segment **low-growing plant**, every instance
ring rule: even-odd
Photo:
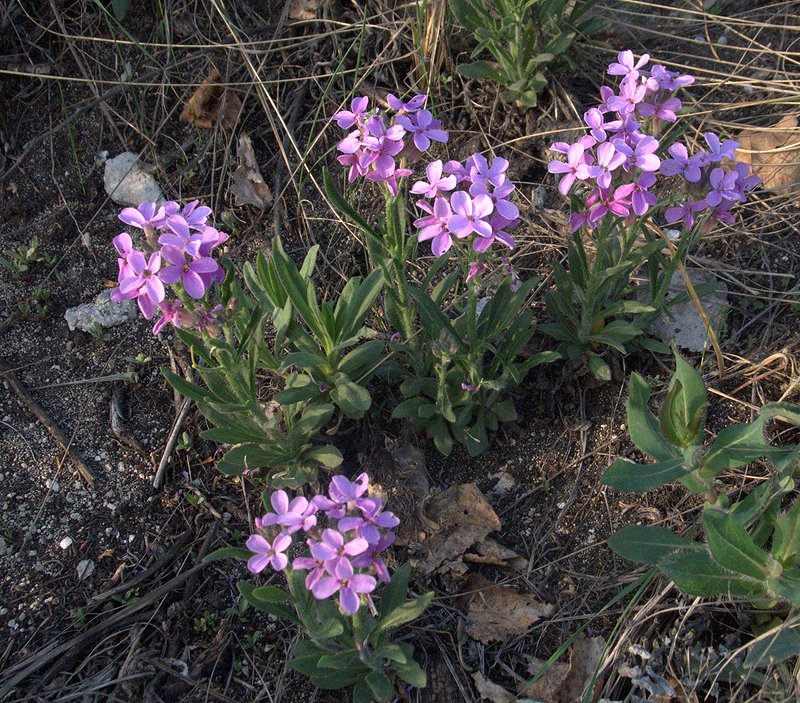
[[[598,20],[586,16],[597,0],[578,0],[572,3],[565,0],[496,0],[490,3],[483,0],[449,0],[449,6],[457,21],[475,36],[478,43],[472,53],[473,59],[488,51],[495,61],[478,60],[457,66],[458,73],[470,78],[493,80],[506,88],[500,95],[505,100],[530,107],[537,106],[539,94],[548,83],[543,70],[560,62],[571,62],[569,52],[577,38],[590,35],[598,30],[601,25]]]
[[[8,249],[3,251],[4,256],[0,256],[0,266],[10,271],[15,278],[19,279],[24,277],[30,270],[34,266],[38,264],[45,264],[51,266],[55,264],[55,257],[46,253],[40,251],[38,237],[33,236],[27,246],[22,246],[15,249]]]
[[[646,69],[650,57],[646,53],[637,61],[631,51],[625,51],[608,67],[608,74],[622,76],[618,94],[607,85],[601,88],[602,103],[583,114],[589,132],[573,143],[557,142],[550,149],[566,157],[566,161],[552,160],[547,170],[560,175],[559,191],[570,199],[572,213],[568,221],[572,234],[567,246],[568,269],[557,263],[553,264],[556,288],[545,297],[552,321],[540,328],[559,342],[562,354],[577,364],[585,360],[594,376],[608,381],[611,370],[606,360],[609,351],[623,354],[641,347],[666,352],[664,345],[643,335],[655,315],[668,315],[668,292],[675,271],[682,270],[684,260],[704,234],[719,222],[733,224],[732,207],[761,181],[741,162],[729,168],[726,160],[733,160],[738,144],[731,140],[721,141],[713,132],[704,133],[707,149],[696,149],[692,156],[685,144],[675,141],[675,129],[662,136],[665,127],[675,122],[682,103],[675,94],[681,88],[693,84],[695,78],[670,71],[658,64]],[[657,222],[674,223],[683,230],[671,236]],[[631,274],[642,268],[644,283],[635,286]],[[667,187],[665,179],[681,176],[677,191],[672,183]]]
[[[246,559],[249,571],[258,575],[268,567],[285,575],[288,588],[239,582],[238,590],[251,606],[294,623],[306,637],[294,646],[288,666],[309,677],[314,685],[327,689],[353,688],[353,703],[388,702],[397,699],[397,683],[424,688],[427,676],[414,659],[412,644],[392,641],[389,636],[399,627],[418,618],[434,598],[431,592],[407,601],[410,567],[406,564],[390,575],[381,555],[394,541],[393,529],[400,521],[390,512],[383,510],[382,499],[367,496],[369,477],[362,473],[353,482],[342,476],[333,476],[327,494],[292,499],[282,490],[273,492],[264,505],[273,509],[255,521],[256,532],[247,539],[247,549],[224,548],[208,556],[206,561],[232,557]],[[304,532],[307,551],[290,562],[286,552],[299,532]]]
[[[705,441],[705,424],[708,401],[706,388],[699,373],[676,353],[676,370],[657,419],[649,410],[650,387],[639,374],[633,374],[627,406],[628,431],[635,447],[656,461],[652,464],[641,464],[618,458],[605,473],[602,482],[622,491],[646,492],[677,480],[690,492],[703,495],[706,501],[696,524],[684,537],[660,526],[628,526],[608,538],[613,550],[630,560],[657,566],[684,592],[697,596],[745,599],[762,608],[770,608],[781,602],[800,606],[800,498],[788,503],[795,490],[800,445],[772,446],[763,437],[767,421],[779,416],[800,424],[800,407],[784,403],[770,403],[762,407],[754,421],[725,427],[708,447]],[[763,460],[771,465],[770,476],[748,494],[735,500],[722,491],[717,477],[723,472]]]

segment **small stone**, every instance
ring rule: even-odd
[[[0,557],[10,554],[11,549],[6,541],[3,537],[0,537]]]
[[[71,341],[67,341],[65,346],[67,351],[72,351],[74,348],[74,342],[70,340]]]
[[[104,185],[106,192],[113,201],[121,205],[137,207],[144,202],[155,202],[159,204],[163,201],[163,194],[158,184],[152,175],[143,170],[137,155],[131,152],[125,152],[105,162],[104,179]]]
[[[79,580],[84,580],[93,574],[95,569],[95,563],[91,560],[81,560],[77,566],[77,571]]]
[[[70,330],[78,329],[87,332],[100,337],[102,329],[113,327],[135,319],[137,315],[137,307],[134,300],[115,301],[111,300],[111,290],[104,290],[98,295],[93,303],[86,303],[67,309],[64,316]]]
[[[47,479],[45,483],[48,489],[57,494],[60,490],[60,486],[59,482],[55,480]]]
[[[62,550],[66,550],[67,549],[73,544],[73,540],[70,536],[66,536],[60,541],[59,545]]]

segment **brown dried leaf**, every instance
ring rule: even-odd
[[[254,152],[251,139],[247,133],[242,133],[238,139],[237,148],[237,155],[238,165],[232,176],[233,182],[229,190],[235,197],[236,206],[251,205],[263,209],[272,204],[272,194],[259,169]]]
[[[500,544],[491,538],[487,537],[481,542],[477,544],[463,557],[464,561],[487,564],[502,567],[506,567],[511,568],[517,571],[527,571],[528,561],[512,550]]]
[[[547,703],[563,703],[580,700],[584,690],[590,682],[605,649],[605,640],[601,637],[579,639],[575,642],[570,653],[570,664],[556,663],[539,679],[531,683],[519,687],[519,693]],[[529,667],[529,672],[533,677],[540,672],[544,664],[544,660],[533,658]]]
[[[205,129],[213,129],[218,121],[224,129],[233,129],[237,123],[242,109],[242,103],[236,94],[224,86],[219,72],[215,67],[188,100],[180,116],[181,121],[188,123],[195,127]]]
[[[486,644],[497,641],[501,641],[510,636],[518,636],[526,633],[532,624],[554,612],[554,606],[543,603],[531,594],[521,594],[514,588],[491,584],[488,580],[478,575],[472,575],[468,585],[469,590],[478,590],[472,596],[468,607],[465,630],[469,636]]]
[[[453,487],[433,497],[429,502],[427,508],[427,518],[440,528],[425,541],[424,546],[427,552],[422,559],[419,567],[423,574],[430,574],[443,563],[459,559],[473,545],[484,540],[488,534],[501,528],[500,520],[475,484],[466,484]]]
[[[290,19],[299,20],[308,20],[315,19],[319,8],[322,4],[322,0],[291,0],[288,13]]]
[[[517,700],[516,696],[506,689],[488,679],[479,672],[473,673],[473,678],[477,690],[483,699],[490,701],[490,703],[510,703]]]
[[[771,128],[760,130],[743,130],[737,138],[741,146],[736,152],[736,159],[750,164],[752,172],[760,177],[764,188],[770,190],[781,190],[785,193],[800,193],[800,133],[797,115],[786,115]]]

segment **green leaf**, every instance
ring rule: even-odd
[[[281,604],[282,601],[288,600],[288,594],[284,593],[282,600],[275,594],[270,591],[262,591],[263,597],[261,597],[255,592],[261,589],[255,588],[251,583],[241,581],[237,583],[237,587],[243,598],[251,605],[257,609],[287,620],[299,626],[301,625],[300,620],[291,609]],[[271,587],[260,587],[263,588],[273,588]]]
[[[475,32],[485,24],[491,22],[491,18],[482,0],[447,0],[450,10],[456,19],[462,26],[471,31]]]
[[[518,416],[512,400],[511,399],[507,399],[492,406],[493,411],[501,422],[512,422],[516,420]]]
[[[247,549],[234,547],[224,547],[216,550],[207,555],[203,560],[204,564],[227,559],[232,558],[242,561],[247,561],[254,554]]]
[[[349,649],[324,656],[319,659],[318,667],[322,668],[338,670],[347,669],[351,667],[359,662],[358,656],[358,652],[353,649]]]
[[[380,270],[375,270],[362,281],[357,284],[351,301],[339,311],[336,319],[340,334],[339,339],[345,339],[352,336],[363,324],[364,320],[371,309],[384,284],[383,275]]]
[[[362,418],[371,405],[371,397],[367,389],[351,380],[344,374],[340,372],[334,375],[333,380],[335,386],[330,392],[330,397],[341,409],[344,415],[352,419],[358,419]]]
[[[751,644],[743,666],[751,669],[762,668],[786,661],[788,659],[800,656],[800,631],[795,627],[791,627],[781,624],[776,630],[772,630],[762,635]]]
[[[315,461],[321,464],[327,468],[334,468],[340,465],[343,461],[343,457],[340,451],[335,447],[331,445],[324,445],[322,446],[317,446],[303,453],[304,460],[311,461]]]
[[[798,499],[788,511],[781,514],[776,520],[771,553],[786,566],[790,566],[797,562],[800,555],[800,499]]]
[[[759,411],[761,415],[765,415],[770,418],[781,417],[794,424],[800,425],[800,406],[783,402],[775,402],[764,405]]]
[[[703,548],[688,538],[677,535],[667,528],[652,526],[631,525],[621,529],[608,538],[608,544],[618,554],[634,562],[655,565],[676,552],[697,550]]]
[[[672,444],[681,448],[702,445],[707,403],[707,393],[700,374],[676,352],[676,371],[671,380],[669,391],[660,413],[660,427],[662,435]]]
[[[429,592],[413,600],[407,601],[394,609],[384,617],[382,618],[375,631],[375,634],[388,631],[413,620],[420,616],[430,603],[434,596],[434,592]]]
[[[265,434],[259,434],[241,429],[234,429],[219,427],[215,427],[200,433],[203,438],[212,441],[230,445],[250,442],[255,443],[263,442],[266,438]]]
[[[469,64],[459,64],[456,69],[459,74],[471,79],[486,80],[492,80],[502,84],[506,84],[506,75],[495,65],[485,61],[476,61]]]
[[[116,19],[120,22],[124,20],[130,8],[131,0],[111,0],[112,8]]]
[[[335,208],[341,213],[345,215],[366,234],[379,242],[383,245],[382,239],[376,231],[345,199],[341,194],[335,184],[327,168],[323,168],[323,180],[325,193]]]
[[[414,418],[418,416],[421,408],[429,406],[435,408],[434,404],[428,399],[421,397],[413,397],[398,404],[392,412],[391,416],[393,419]]]
[[[653,464],[643,465],[627,460],[619,458],[607,469],[602,478],[602,483],[622,491],[645,492],[685,476],[689,471],[683,464],[682,458],[678,457],[670,460]]]
[[[767,580],[767,585],[773,593],[795,605],[800,605],[800,569],[796,568],[787,568],[778,578],[772,578]]]
[[[403,648],[395,644],[390,644],[382,647],[375,652],[375,657],[386,659],[396,663],[405,664],[408,660],[407,656]]]
[[[768,554],[757,546],[745,529],[740,526],[730,515],[714,509],[708,509],[704,511],[703,520],[710,551],[713,557],[719,565],[733,572],[740,573],[755,579],[764,580],[770,573],[769,566],[770,558]]]
[[[380,592],[379,613],[382,619],[388,615],[405,602],[406,595],[411,572],[411,566],[409,562],[406,562],[392,574],[390,582],[384,586]]]
[[[169,384],[183,396],[198,403],[202,403],[208,401],[211,396],[209,392],[200,386],[185,380],[184,378],[174,373],[165,367],[161,367],[161,372]]]
[[[395,696],[395,690],[393,685],[386,675],[379,671],[374,671],[366,676],[365,680],[379,703],[389,703]]]
[[[327,403],[319,403],[305,406],[302,412],[301,419],[295,423],[292,429],[293,433],[306,437],[311,437],[323,428],[332,416],[335,411],[334,405]]]
[[[708,553],[704,551],[697,552],[684,552],[666,559],[660,566],[679,588],[690,595],[706,597],[752,598],[764,595],[760,582],[734,576],[713,561]]]
[[[313,384],[309,384],[304,386],[297,386],[286,388],[275,395],[274,400],[282,405],[291,405],[300,402],[306,401],[321,395],[319,387]]]
[[[352,699],[353,703],[372,703],[373,699],[373,695],[371,690],[365,681],[360,681],[355,684],[353,691],[353,697]]]
[[[424,688],[427,684],[427,678],[425,672],[416,661],[410,659],[404,664],[394,663],[391,668],[395,671],[399,678],[411,685],[417,688]]]
[[[760,415],[753,422],[728,426],[720,432],[714,442],[702,458],[700,466],[700,475],[706,477],[711,477],[724,470],[743,466],[763,457],[777,458],[796,453],[797,446],[781,447],[774,447],[764,442],[764,425],[769,418],[765,415]]]
[[[378,340],[372,340],[364,343],[352,350],[342,358],[338,366],[339,370],[348,376],[355,378],[372,370],[380,361],[384,355],[385,348],[384,343]]]
[[[611,370],[608,364],[600,357],[594,354],[589,354],[586,359],[590,371],[595,378],[604,381],[611,381]]]
[[[675,458],[677,454],[676,449],[669,444],[660,432],[658,422],[654,415],[649,411],[650,387],[638,373],[633,373],[630,382],[630,394],[627,404],[627,414],[628,430],[632,441],[639,450],[661,462],[668,461]]]

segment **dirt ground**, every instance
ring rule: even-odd
[[[334,701],[286,667],[287,651],[300,635],[287,624],[240,607],[236,581],[248,575],[238,562],[199,563],[216,547],[243,545],[259,497],[251,485],[223,477],[213,468],[218,447],[199,438],[205,422],[193,408],[183,423],[160,490],[152,484],[181,405],[159,371],[190,364],[186,350],[169,330],[156,338],[141,317],[106,330],[102,338],[68,330],[63,313],[114,285],[117,262],[110,240],[122,229],[103,185],[103,157],[129,150],[142,154],[168,198],[202,198],[232,232],[226,253],[239,268],[280,234],[295,261],[315,242],[322,248],[319,286],[335,288],[358,271],[360,244],[336,220],[299,162],[331,166],[337,131],[325,123],[357,79],[366,93],[410,85],[419,70],[415,5],[384,1],[319,3],[315,22],[291,19],[284,2],[234,2],[223,14],[218,3],[133,3],[122,25],[92,2],[9,3],[0,3],[0,253],[37,241],[45,257],[20,276],[0,271],[0,701]],[[465,581],[440,575],[418,577],[415,591],[436,590],[436,604],[407,634],[431,680],[428,689],[409,693],[409,701],[480,701],[475,672],[511,690],[530,677],[531,658],[548,659],[578,627],[611,645],[592,700],[647,700],[619,669],[636,661],[633,644],[648,652],[656,675],[697,684],[695,690],[663,700],[753,701],[759,687],[715,681],[710,664],[747,641],[748,612],[718,603],[701,606],[656,579],[630,600],[613,602],[614,595],[645,573],[611,553],[604,540],[626,523],[657,524],[680,529],[698,507],[670,486],[643,496],[621,494],[599,484],[603,472],[617,456],[643,460],[627,439],[625,414],[626,380],[633,370],[656,382],[656,403],[670,375],[670,358],[644,354],[624,358],[608,384],[597,384],[585,370],[553,365],[533,372],[513,395],[521,418],[495,436],[492,449],[474,460],[458,449],[447,459],[384,412],[341,427],[333,441],[344,453],[346,474],[368,467],[392,495],[398,516],[412,520],[418,506],[405,485],[394,450],[412,444],[422,452],[431,495],[469,481],[478,484],[503,525],[492,537],[528,563],[515,569],[470,563],[470,572],[534,595],[555,609],[523,635],[488,645],[469,638],[463,630]],[[796,102],[797,3],[719,2],[702,12],[689,2],[670,7],[624,2],[599,4],[608,24],[593,46],[555,74],[539,108],[522,111],[500,102],[492,87],[455,77],[454,62],[466,39],[444,20],[434,28],[430,91],[452,133],[451,156],[490,146],[507,156],[524,205],[517,268],[549,285],[549,266],[565,252],[563,204],[545,167],[553,132],[574,129],[582,112],[593,104],[607,59],[628,45],[694,71],[701,79],[691,93],[699,121],[726,132],[772,124]],[[797,193],[763,192],[740,213],[740,221],[705,241],[697,259],[729,286],[731,308],[722,340],[728,372],[721,380],[711,365],[706,379],[713,389],[709,435],[773,399],[796,400],[800,256]],[[179,121],[181,107],[214,65],[244,104],[235,128],[199,129]],[[229,191],[239,133],[248,131],[275,202],[271,208],[235,207]],[[35,402],[87,468],[83,475],[32,408]],[[767,470],[759,465],[727,479],[731,491],[743,490]],[[416,557],[412,544],[396,551],[397,561]],[[779,441],[797,440],[792,431],[781,428]],[[366,210],[377,191],[363,191]],[[135,372],[135,383],[112,378]],[[546,318],[540,297],[535,314]]]

